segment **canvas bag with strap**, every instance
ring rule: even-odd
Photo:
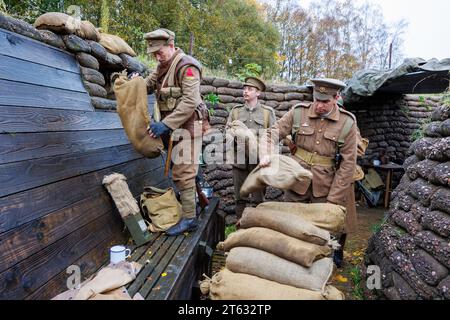
[[[167,230],[174,225],[178,223],[181,218],[182,213],[181,206],[177,199],[174,191],[172,188],[166,189],[160,189],[153,187],[145,187],[143,193],[140,198],[140,205],[144,213],[145,218],[149,220],[149,228],[151,232],[162,232]]]

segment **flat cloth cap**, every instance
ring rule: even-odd
[[[266,89],[266,87],[263,81],[255,77],[247,77],[245,80],[244,86],[248,86],[253,87],[259,90],[259,91],[264,92]]]
[[[314,85],[314,98],[318,100],[329,100],[333,98],[337,95],[339,91],[340,91],[346,87],[345,83],[339,80],[335,79],[321,78],[316,79],[311,79],[311,81]]]
[[[150,53],[156,52],[164,46],[174,42],[175,37],[175,33],[169,30],[164,28],[161,28],[154,31],[144,34],[144,38],[147,42],[147,52]]]

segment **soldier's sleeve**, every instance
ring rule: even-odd
[[[357,126],[355,121],[345,141],[344,146],[340,150],[342,158],[339,168],[336,173],[327,199],[329,202],[340,205],[345,205],[345,204],[349,186],[353,183],[353,179],[356,167],[357,153]]]
[[[163,121],[163,123],[173,130],[175,130],[179,128],[190,118],[201,101],[200,88],[200,82],[201,82],[199,70],[196,67],[190,66],[184,68],[180,70],[181,76],[182,96],[177,106],[172,113],[167,116]]]
[[[156,88],[157,78],[157,72],[155,69],[149,76],[145,78],[145,82],[147,87],[147,91],[149,94],[153,93]]]
[[[275,124],[265,131],[260,140],[260,157],[267,155],[274,154],[276,150],[274,149],[279,145],[281,140],[282,140],[291,133],[292,128],[293,124],[293,110],[291,110],[282,117],[279,121],[275,122]]]

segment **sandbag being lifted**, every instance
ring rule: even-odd
[[[302,300],[344,300],[345,296],[333,286],[327,286],[323,293],[319,292],[302,289],[297,288],[267,280],[251,275],[234,273],[226,269],[224,269],[214,275],[212,279],[203,281],[201,285],[202,294],[209,294],[210,300]]]
[[[326,203],[310,204],[297,203],[275,202],[267,202],[259,205],[256,209],[265,209],[277,211],[280,215],[286,212],[290,212],[310,222],[318,227],[326,230],[333,234],[338,234],[344,231],[346,215],[346,208],[341,206]]]
[[[114,86],[114,90],[117,101],[117,110],[123,126],[128,137],[134,148],[141,154],[148,158],[154,158],[159,156],[163,150],[163,144],[161,138],[152,138],[147,131],[150,124],[150,117],[148,111],[147,88],[143,78],[139,77],[129,80],[125,74],[121,74],[115,81]]]
[[[242,186],[240,192],[241,197],[246,197],[250,194],[263,189],[267,186],[271,186],[278,189],[285,190],[290,190],[296,183],[300,183],[304,179],[312,179],[312,175],[311,171],[305,169],[295,160],[289,157],[281,155],[273,155],[271,158],[271,162],[269,166],[265,168],[258,166],[251,172]]]
[[[225,241],[218,244],[218,249],[223,250],[227,252],[236,247],[249,247],[265,251],[287,260],[301,265],[307,267],[311,267],[314,262],[325,257],[331,256],[331,248],[328,246],[320,246],[293,238],[276,231],[264,228],[251,228],[249,229],[242,229],[230,235]]]

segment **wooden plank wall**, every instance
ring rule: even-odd
[[[132,193],[136,196],[141,193],[144,185],[168,186],[168,181],[163,176],[163,162],[161,158],[149,160],[136,153],[129,143],[116,113],[94,111],[89,97],[82,84],[78,64],[73,55],[25,37],[0,29],[0,299],[48,299],[65,290],[68,265],[80,265],[83,277],[87,277],[107,259],[109,245],[126,243],[128,235],[111,199],[102,185],[103,177],[114,172],[123,173],[127,178]]]

